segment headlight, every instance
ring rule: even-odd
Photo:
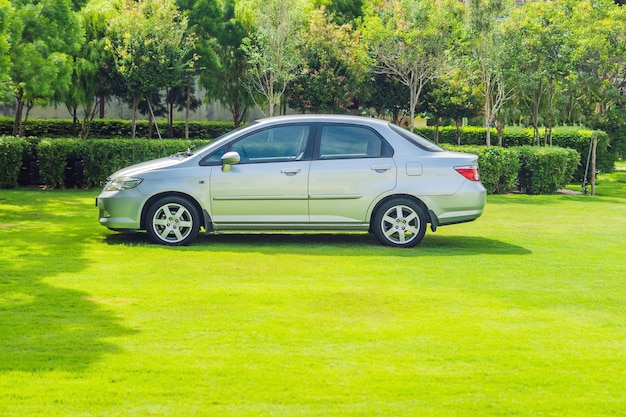
[[[117,178],[106,185],[105,191],[118,191],[136,188],[143,180],[142,178],[128,177],[123,176]]]

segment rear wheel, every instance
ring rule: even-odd
[[[395,198],[381,205],[375,213],[372,222],[372,230],[375,236],[382,245],[407,248],[416,246],[423,238],[426,232],[427,217],[424,211],[420,205],[408,199],[400,198]]]
[[[156,243],[173,246],[180,246],[187,245],[197,238],[200,226],[200,217],[196,208],[188,199],[182,197],[172,196],[159,199],[151,205],[147,213],[147,233],[151,240]]]

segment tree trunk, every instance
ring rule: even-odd
[[[152,139],[153,127],[154,120],[152,110],[151,112],[150,100],[148,97],[147,101],[149,109],[148,116],[148,139]]]
[[[191,102],[191,77],[188,77],[187,82],[186,101],[185,122],[185,139],[188,140],[189,138],[189,118]]]
[[[595,196],[596,169],[596,161],[597,139],[597,135],[592,136],[592,144],[591,167],[591,194]]]
[[[140,96],[140,94],[136,94],[133,98],[133,115],[132,124],[131,139],[135,139],[136,135],[136,129],[137,119],[138,107]]]
[[[157,121],[153,111],[152,105],[150,97],[147,97],[147,101],[149,112],[149,129],[148,138],[151,139],[152,137],[153,123],[154,125],[155,130],[156,128],[157,134],[159,139],[162,139],[158,125],[158,121]]]
[[[174,135],[173,132],[173,119],[174,105],[174,101],[172,95],[172,89],[167,88],[165,97],[166,97],[167,118],[168,126],[168,137],[172,139]]]
[[[87,126],[89,118],[91,114],[91,104],[88,104],[88,105],[84,107],[84,113],[83,118],[81,124],[80,137],[81,139],[85,139],[87,138],[88,130]]]
[[[25,127],[27,123],[29,115],[29,113],[32,108],[34,104],[31,100],[30,102],[26,103],[26,113],[24,117],[24,119],[20,124],[18,135],[21,137],[25,136]]]
[[[21,125],[21,120],[23,111],[24,103],[22,99],[23,95],[21,93],[16,97],[17,101],[17,105],[16,112],[14,120],[12,135],[16,137],[19,133]]]
[[[104,95],[101,95],[99,98],[99,118],[102,119],[104,118],[105,114],[105,99]]]

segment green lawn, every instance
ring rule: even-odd
[[[193,247],[167,248],[148,244],[145,235],[119,235],[98,226],[94,198],[98,191],[0,190],[0,416],[626,416],[626,171],[600,176],[596,196],[582,195],[525,196],[521,195],[489,196],[485,214],[474,223],[439,228],[414,249],[402,250],[382,247],[368,234],[230,234],[201,237]]]

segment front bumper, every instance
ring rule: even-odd
[[[135,190],[125,190],[123,191],[103,191],[96,199],[96,204],[99,210],[99,223],[108,228],[114,230],[139,230],[141,226],[141,213],[143,196]]]

